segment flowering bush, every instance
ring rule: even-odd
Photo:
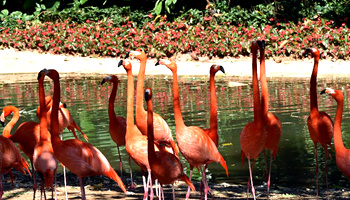
[[[14,28],[0,28],[0,45],[15,48],[20,50],[33,49],[56,54],[78,54],[84,56],[120,56],[131,50],[140,49],[148,52],[153,56],[170,56],[176,53],[194,52],[202,56],[216,56],[220,57],[229,56],[235,57],[240,55],[248,56],[250,52],[250,44],[252,40],[263,39],[267,40],[266,56],[290,56],[294,58],[300,58],[305,47],[315,47],[319,48],[323,56],[338,59],[350,59],[350,29],[344,25],[338,27],[334,27],[334,22],[321,19],[314,21],[306,19],[302,22],[297,23],[279,22],[271,17],[270,25],[254,26],[231,25],[230,22],[218,22],[214,16],[205,15],[200,23],[192,24],[180,18],[169,22],[166,17],[156,18],[151,14],[147,16],[149,20],[140,28],[135,22],[127,21],[118,25],[111,20],[99,21],[86,20],[83,24],[66,20],[62,22],[55,22],[33,23],[17,20],[18,26]]]

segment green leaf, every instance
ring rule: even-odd
[[[1,11],[1,15],[4,16],[8,16],[9,15],[9,11],[6,9],[5,9]]]
[[[80,5],[81,5],[85,4],[88,0],[80,0]]]
[[[3,6],[6,4],[6,0],[3,0]]]
[[[158,1],[155,6],[155,9],[154,10],[157,15],[159,15],[161,13],[162,9],[162,7],[163,1]]]

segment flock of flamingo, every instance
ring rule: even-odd
[[[155,65],[163,65],[171,70],[173,77],[173,105],[175,121],[176,139],[177,145],[173,139],[171,131],[165,120],[159,115],[153,112],[151,87],[144,90],[145,72],[147,57],[143,51],[130,51],[123,60],[119,62],[118,67],[123,66],[127,74],[127,113],[126,118],[115,115],[114,106],[118,84],[118,78],[114,75],[105,77],[100,84],[111,82],[113,86],[110,96],[108,110],[109,120],[109,130],[112,140],[117,144],[120,163],[120,172],[122,176],[122,162],[119,147],[124,145],[129,156],[129,165],[132,159],[141,169],[143,173],[144,194],[143,199],[154,199],[153,185],[154,181],[157,198],[164,199],[164,195],[162,185],[169,184],[173,185],[178,179],[189,185],[185,199],[189,199],[191,190],[195,192],[195,187],[191,181],[193,168],[197,168],[202,173],[202,180],[200,184],[201,196],[203,190],[205,200],[211,192],[206,177],[206,166],[213,162],[220,163],[225,170],[228,178],[229,175],[225,160],[218,150],[217,102],[216,98],[214,78],[218,71],[226,72],[221,65],[212,65],[210,69],[210,127],[205,129],[195,126],[186,126],[181,113],[177,69],[177,63],[173,60],[160,59]],[[65,105],[60,102],[60,88],[59,73],[53,69],[43,69],[38,73],[39,93],[39,106],[36,113],[41,123],[31,121],[23,122],[11,136],[11,130],[19,119],[19,110],[13,106],[5,106],[1,115],[0,120],[4,127],[6,117],[13,113],[12,118],[3,130],[3,134],[0,138],[0,200],[3,194],[2,174],[8,173],[13,184],[14,177],[10,169],[14,168],[24,174],[29,173],[33,178],[34,200],[37,187],[35,176],[37,172],[41,179],[41,191],[40,198],[46,198],[45,187],[50,187],[56,193],[53,198],[57,199],[56,188],[53,183],[56,178],[57,167],[59,162],[79,177],[80,182],[82,199],[86,199],[84,187],[84,177],[99,175],[104,175],[115,181],[123,192],[127,193],[124,183],[109,163],[105,156],[95,147],[89,143],[78,140],[75,133],[75,129],[82,133],[87,142],[87,137],[75,123]],[[270,164],[266,164],[267,184],[267,200],[269,196],[272,160],[276,158],[278,151],[278,145],[282,132],[281,122],[275,115],[269,112],[269,98],[265,64],[265,40],[252,41],[251,48],[253,56],[252,63],[252,82],[253,86],[254,116],[253,121],[247,123],[240,134],[241,156],[243,166],[247,157],[249,168],[249,179],[247,183],[247,199],[251,188],[253,199],[256,199],[252,173],[256,159],[264,149],[270,149]],[[314,143],[316,163],[316,195],[318,199],[318,167],[317,146],[318,142],[325,150],[325,163],[329,155],[327,148],[331,145],[333,134],[337,166],[349,180],[350,178],[350,150],[344,147],[341,134],[341,123],[343,108],[343,91],[326,88],[320,94],[329,94],[337,101],[337,108],[334,123],[327,113],[318,111],[317,98],[317,75],[320,53],[316,48],[305,49],[304,56],[311,55],[314,59],[314,66],[310,81],[310,115],[307,121],[310,136]],[[139,59],[140,65],[136,90],[136,109],[134,117],[134,83],[131,63],[128,57]],[[44,80],[46,76],[52,79],[54,87],[53,96],[45,96],[44,85]],[[189,177],[184,173],[183,166],[179,159],[179,150],[190,166],[190,173]],[[62,140],[62,131],[66,128],[72,131],[76,139]],[[260,56],[260,75],[261,97],[260,96],[257,68],[257,56],[259,50]],[[32,168],[30,172],[28,162],[21,155],[19,149],[29,158]],[[130,190],[135,189],[132,173],[130,166],[131,181]],[[327,192],[328,197],[327,164],[325,164]],[[144,109],[143,100],[145,98],[147,110]],[[173,199],[176,198],[173,186]],[[14,143],[18,143],[18,149]]]

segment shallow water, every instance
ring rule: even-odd
[[[309,114],[309,78],[275,78],[268,79],[270,98],[270,109],[282,122],[282,136],[279,146],[278,158],[272,163],[272,184],[284,186],[307,187],[315,188],[315,169],[314,146],[307,129],[306,120]],[[210,164],[207,175],[211,182],[224,182],[246,184],[249,174],[246,160],[244,169],[242,168],[239,139],[240,133],[246,123],[253,120],[253,103],[251,77],[229,77],[218,75],[216,79],[218,103],[218,114],[219,150],[227,162],[230,178],[226,177],[224,169],[218,164]],[[66,103],[76,123],[89,136],[89,142],[101,150],[119,174],[119,162],[116,145],[111,139],[108,130],[108,99],[112,86],[108,83],[102,86],[99,85],[103,77],[99,75],[94,77],[78,77],[61,79],[61,101]],[[186,124],[209,128],[209,106],[208,77],[198,76],[181,76],[179,80],[182,113]],[[6,105],[13,105],[19,108],[21,112],[21,117],[14,129],[21,123],[29,120],[38,122],[35,113],[38,103],[38,82],[26,82],[23,83],[0,84],[0,107],[2,108]],[[175,127],[172,102],[172,78],[168,76],[146,76],[145,86],[153,88],[153,100],[154,110],[166,120],[172,130],[173,135],[175,140]],[[318,92],[325,87],[329,87],[343,90],[345,98],[342,128],[343,139],[346,147],[350,149],[349,116],[349,86],[350,82],[346,79],[318,79]],[[330,187],[350,187],[348,181],[336,167],[334,150],[330,150],[332,157],[328,162],[328,175]],[[126,116],[126,75],[118,75],[120,81],[115,106],[116,115]],[[334,119],[336,103],[330,96],[318,96],[319,109],[327,112]],[[265,166],[263,153],[255,163],[254,174],[255,185],[263,184],[265,177]],[[325,189],[324,158],[323,149],[318,146],[320,168],[319,185]],[[125,147],[121,147],[124,170],[124,174],[129,172]],[[45,81],[46,96],[53,93],[52,81]],[[73,138],[72,134],[65,129],[63,139]],[[137,173],[136,177],[140,179],[140,171],[134,162],[132,168]],[[189,174],[189,167],[187,162],[181,157],[186,173]],[[246,83],[248,85],[234,86],[231,82]],[[194,178],[200,179],[199,173],[194,169]]]

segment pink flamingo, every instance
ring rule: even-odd
[[[219,152],[215,144],[207,134],[200,128],[196,126],[186,126],[184,123],[181,112],[180,106],[179,91],[177,75],[177,67],[176,62],[162,59],[155,64],[158,65],[164,65],[172,71],[173,77],[173,102],[175,119],[176,133],[176,137],[179,149],[182,154],[190,164],[190,179],[191,181],[193,167],[199,167],[202,173],[202,180],[205,186],[204,191],[205,195],[205,199],[207,199],[207,194],[210,189],[207,182],[205,172],[202,168],[202,165],[208,164],[214,162],[218,162],[223,166],[226,171],[228,177],[228,172],[225,160],[224,159]],[[190,187],[189,187],[186,195],[186,199],[188,199],[190,194]]]

